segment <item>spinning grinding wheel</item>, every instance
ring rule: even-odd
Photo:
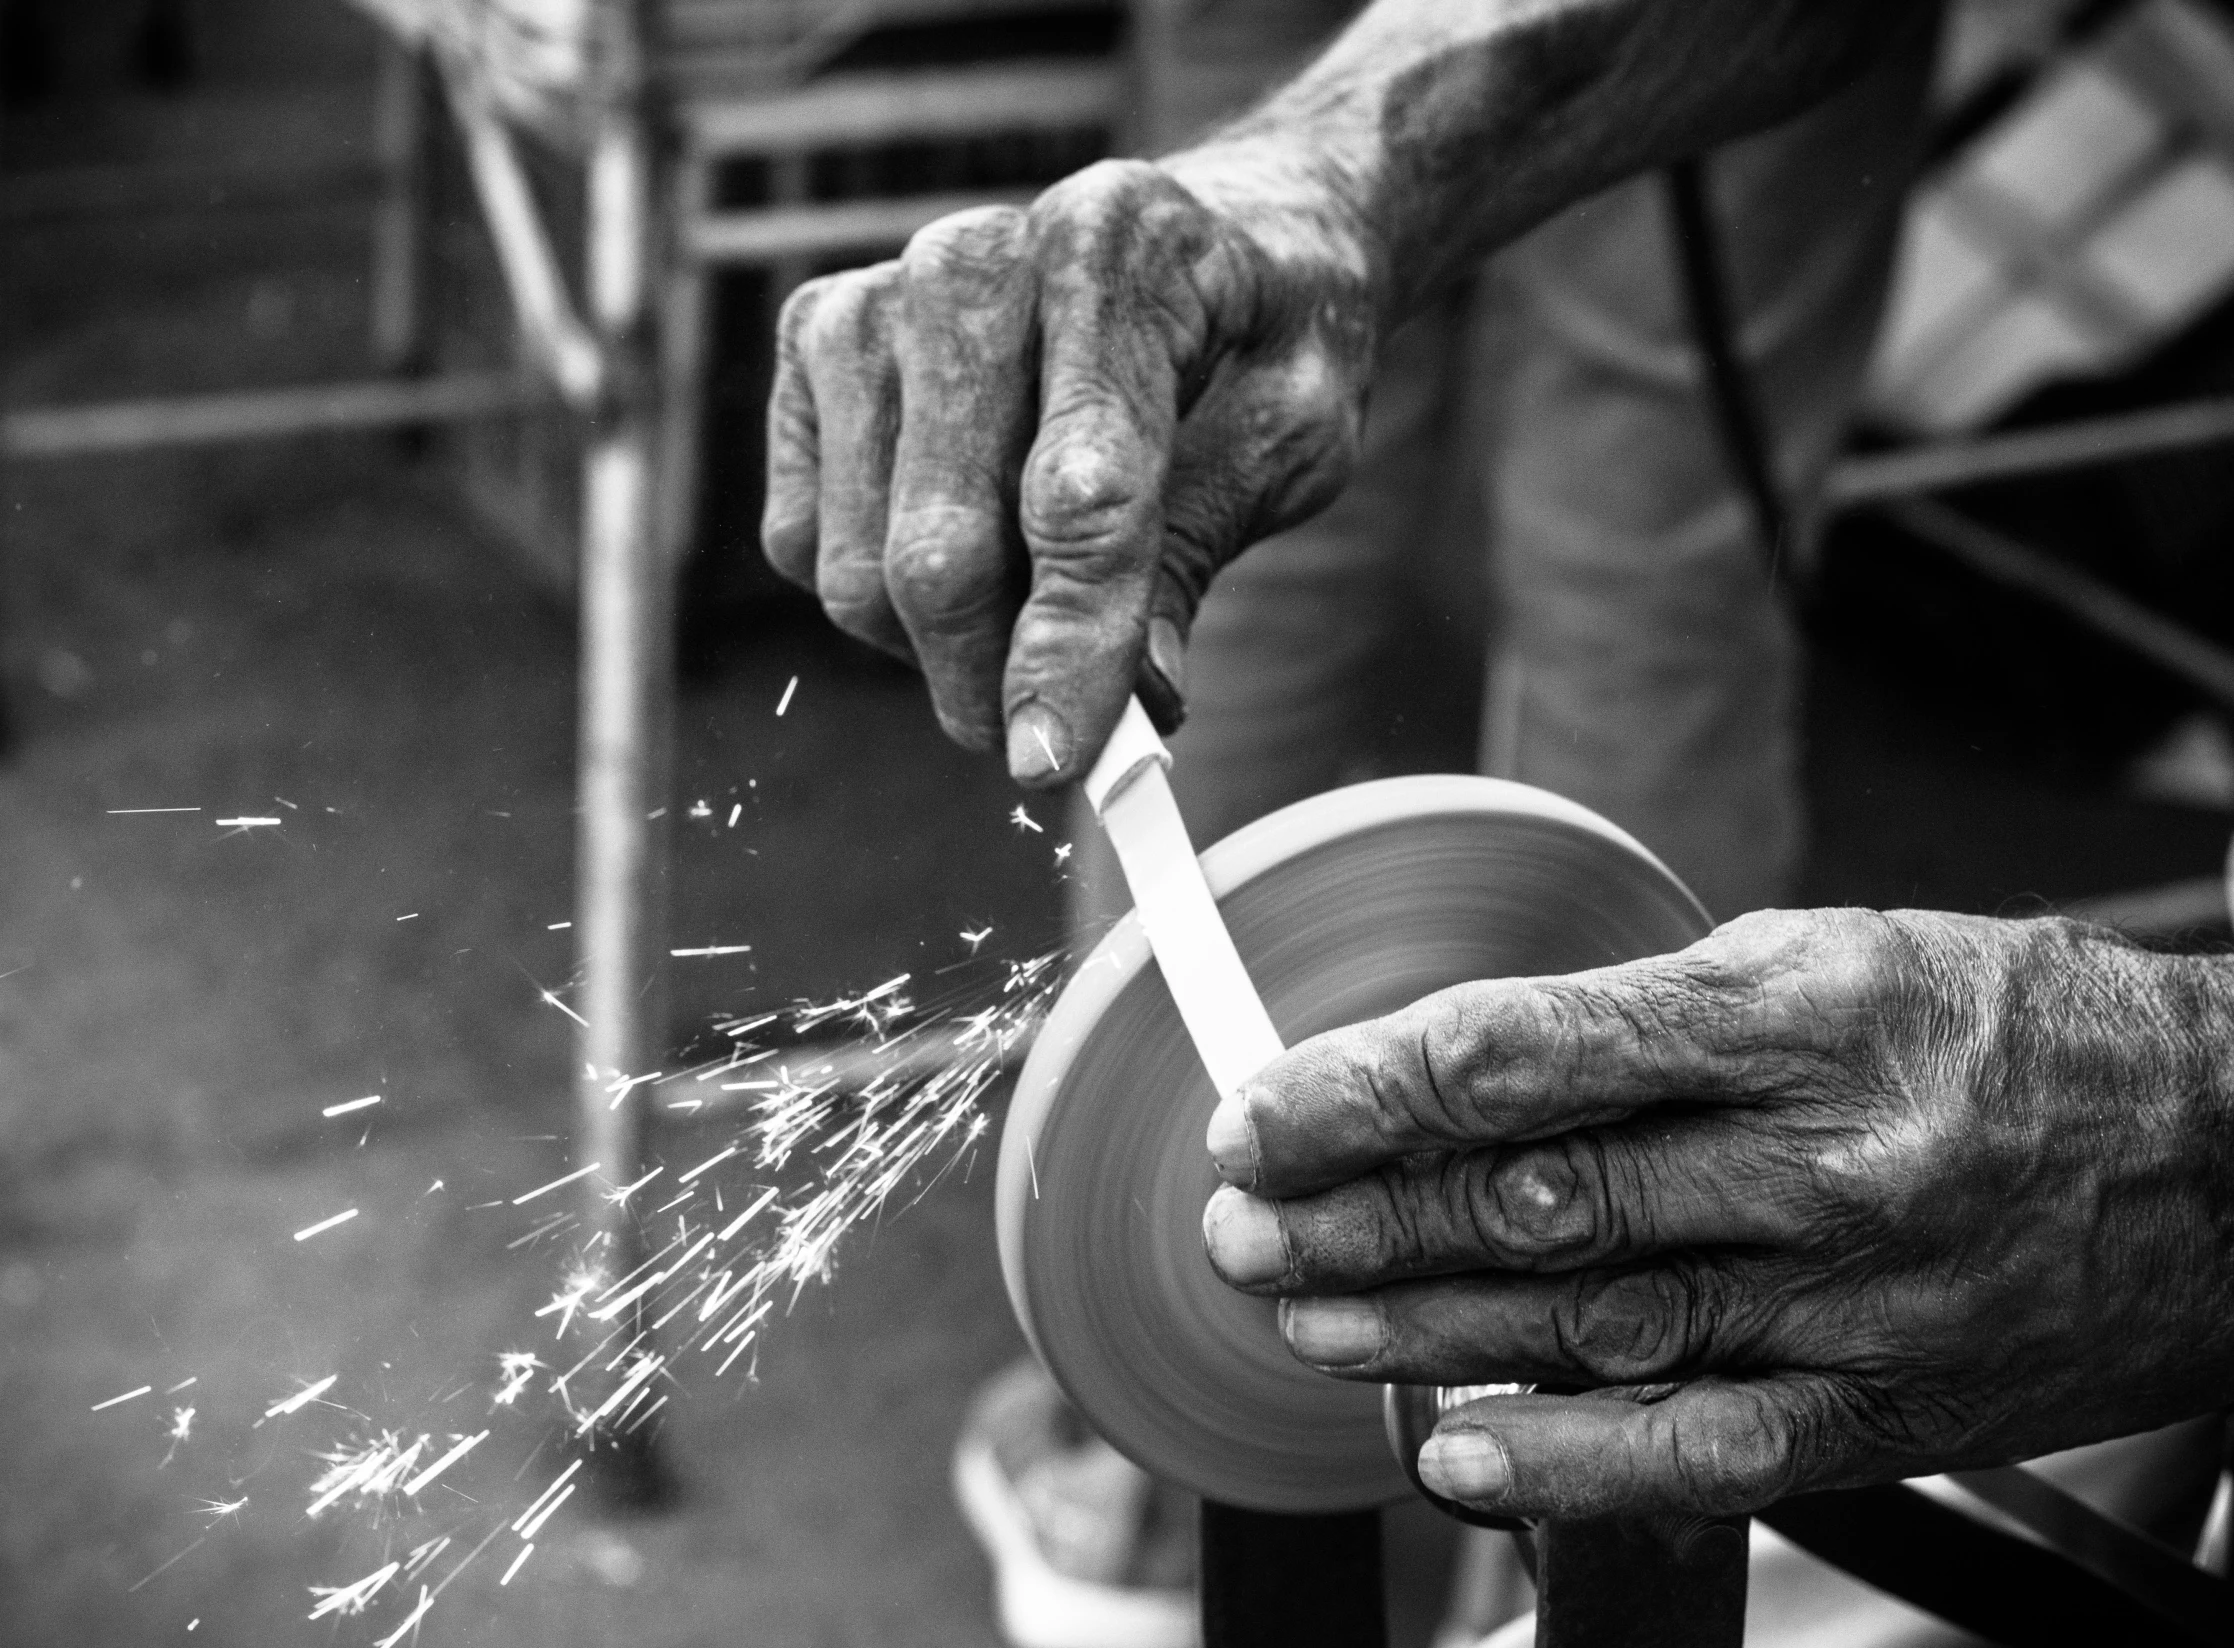
[[[1216,1096],[1135,915],[1126,917],[1100,944],[1056,1003],[1023,1070],[1003,1136],[997,1194],[1000,1253],[1013,1308],[1043,1360],[1094,1428],[1151,1473],[1223,1503],[1267,1511],[1322,1512],[1375,1506],[1411,1492],[1384,1432],[1379,1388],[1333,1380],[1298,1363],[1277,1334],[1273,1305],[1225,1288],[1202,1253],[1201,1212],[1217,1181],[1202,1139]],[[1242,960],[1284,1042],[1391,1011],[1439,988],[1476,978],[1569,972],[1677,949],[1708,931],[1708,917],[1672,874],[1631,838],[1585,809],[1524,785],[1441,775],[1375,781],[1311,798],[1249,825],[1201,855],[1202,870]]]
[[[1367,1510],[1412,1487],[1384,1429],[1380,1391],[1310,1372],[1284,1349],[1271,1305],[1224,1288],[1203,1257],[1199,1218],[1216,1182],[1202,1137],[1212,1107],[1289,1043],[1474,978],[1569,972],[1681,948],[1710,925],[1696,901],[1648,851],[1589,811],[1522,785],[1430,776],[1359,785],[1285,808],[1193,858],[1158,763],[1167,759],[1136,704],[1088,785],[1139,901],[1073,978],[1038,1035],[1004,1130],[997,1196],[1000,1251],[1013,1307],[1041,1357],[1094,1428],[1149,1472],[1203,1494],[1205,1639],[1214,1646],[1381,1640],[1377,1540]],[[2086,1640],[2205,1644],[2234,1640],[2227,1583],[2013,1466],[1946,1479],[2021,1532],[1947,1509],[1906,1484],[1799,1497],[1764,1510],[1761,1518],[1819,1557],[1994,1641],[2029,1645],[2084,1620]],[[1730,1648],[1744,1635],[1745,1519],[1706,1524],[1641,1517],[1536,1525],[1539,1642],[1558,1648]],[[1438,1399],[1398,1388],[1395,1431],[1423,1431]]]

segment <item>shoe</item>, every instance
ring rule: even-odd
[[[1192,1582],[1191,1506],[1165,1490],[1084,1427],[1048,1376],[1034,1362],[1023,1362],[990,1380],[974,1402],[955,1446],[951,1475],[958,1505],[993,1565],[998,1623],[1010,1648],[1194,1648],[1199,1641],[1199,1610]]]

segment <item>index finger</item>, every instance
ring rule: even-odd
[[[1105,162],[1054,186],[1034,209],[1041,353],[1040,424],[1020,481],[1019,518],[1032,560],[1032,585],[1013,630],[1003,687],[1011,775],[1033,785],[1065,783],[1081,774],[1117,723],[1144,649],[1164,531],[1164,496],[1179,408],[1181,367],[1201,351],[1207,326],[1188,276],[1205,234],[1200,204],[1152,169]]]
[[[1780,989],[1777,969],[1764,976],[1749,943],[1732,943],[1725,928],[1680,953],[1559,977],[1492,980],[1454,986],[1391,1015],[1313,1037],[1276,1060],[1212,1116],[1207,1143],[1223,1177],[1262,1196],[1293,1196],[1339,1183],[1409,1154],[1520,1141],[1603,1124],[1670,1101],[1747,1102],[1790,1081],[1795,1060],[1811,1060],[1811,1027],[1790,1009],[1810,1006],[1809,993]]]
[[[1001,687],[1011,624],[1021,599],[1023,544],[1011,521],[1016,471],[1030,441],[1035,392],[1030,331],[1032,307],[1022,214],[1012,208],[988,208],[949,216],[919,232],[905,250],[899,349],[903,414],[895,454],[884,569],[887,591],[915,649],[941,723],[959,743],[985,751],[998,747],[1003,728]]]

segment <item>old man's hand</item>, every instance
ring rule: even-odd
[[[1177,716],[1184,634],[1210,575],[1243,546],[1323,506],[1346,479],[1360,435],[1374,332],[1363,238],[1310,191],[1237,167],[1235,186],[1221,190],[1217,172],[1109,161],[1055,184],[1028,209],[988,208],[950,216],[918,232],[899,260],[807,283],[788,302],[781,322],[763,541],[776,568],[816,592],[839,627],[922,668],[943,727],[968,747],[1006,750],[1011,773],[1026,784],[1057,785],[1079,775],[1112,729],[1137,676],[1168,722]]]
[[[1215,1114],[1209,1146],[1226,1180],[1205,1212],[1210,1259],[1232,1285],[1283,1299],[1282,1329],[1295,1355],[1339,1378],[1448,1384],[1523,1383],[1585,1394],[1492,1396],[1447,1415],[1420,1460],[1438,1491],[1509,1514],[1578,1516],[1628,1509],[1735,1512],[1802,1491],[2000,1462],[2156,1426],[2234,1397],[2234,983],[2223,960],[2150,954],[2105,931],[2054,919],[2013,922],[1914,912],[1813,911],[1743,917],[1679,954],[1567,977],[1473,983],[1294,1048]]]

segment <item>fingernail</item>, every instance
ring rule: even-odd
[[[1147,651],[1150,664],[1176,694],[1183,694],[1185,666],[1183,643],[1176,622],[1168,617],[1157,616],[1150,619],[1147,632]]]
[[[1293,1352],[1304,1361],[1327,1367],[1353,1367],[1378,1357],[1385,1345],[1385,1326],[1381,1311],[1367,1300],[1339,1297],[1284,1300],[1280,1312],[1282,1332]]]
[[[1253,1129],[1248,1117],[1245,1094],[1237,1093],[1222,1100],[1215,1109],[1206,1129],[1206,1146],[1221,1176],[1231,1184],[1250,1189],[1256,1178],[1256,1156]]]
[[[1068,763],[1072,750],[1071,734],[1061,719],[1043,704],[1028,701],[1010,716],[1007,739],[1007,761],[1012,777],[1020,781],[1029,782],[1060,773]]]
[[[1470,1502],[1499,1499],[1510,1485],[1510,1466],[1503,1447],[1489,1434],[1472,1430],[1435,1434],[1424,1445],[1417,1460],[1421,1478],[1432,1490],[1446,1498]]]
[[[1291,1267],[1278,1213],[1270,1204],[1223,1185],[1211,1197],[1204,1214],[1204,1240],[1210,1257],[1223,1278],[1236,1285],[1251,1285],[1275,1281],[1288,1274]]]

